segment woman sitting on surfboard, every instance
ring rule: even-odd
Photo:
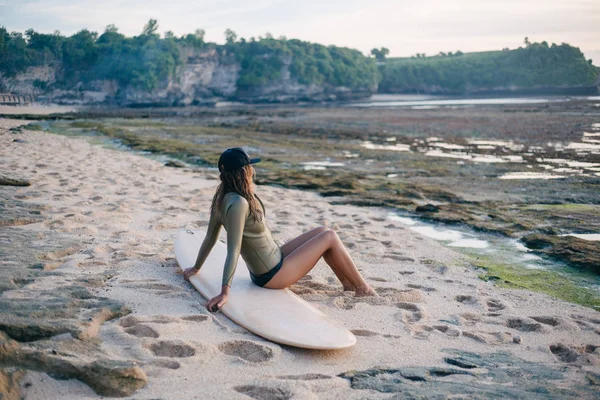
[[[261,200],[254,193],[253,179],[255,171],[251,165],[261,160],[257,158],[251,159],[242,148],[231,148],[223,152],[219,159],[220,183],[213,198],[207,233],[198,253],[194,267],[184,270],[184,278],[187,280],[199,271],[218,238],[221,226],[227,230],[227,255],[224,268],[221,294],[210,300],[206,306],[209,311],[215,311],[226,303],[240,253],[249,268],[252,281],[259,286],[271,289],[282,289],[294,284],[311,270],[322,256],[332,269],[342,284],[345,291],[354,291],[356,296],[378,296],[362,277],[337,234],[326,227],[319,227],[305,233],[279,247],[274,241],[265,221],[265,210]]]

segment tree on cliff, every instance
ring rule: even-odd
[[[230,29],[226,29],[226,31],[224,32],[226,39],[226,43],[229,44],[236,42],[238,36],[237,35],[234,31]]]
[[[388,49],[384,47],[379,48],[381,49],[373,48],[371,51],[371,55],[373,55],[376,59],[378,61],[385,61],[386,56],[389,54],[389,49]]]
[[[141,35],[144,36],[158,36],[157,32],[158,28],[158,24],[157,20],[153,19],[150,19],[146,24],[144,27]]]

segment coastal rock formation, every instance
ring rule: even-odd
[[[46,340],[25,344],[17,342],[0,332],[0,367],[7,367],[40,371],[59,379],[77,379],[87,384],[95,390],[98,394],[106,396],[128,396],[146,385],[147,379],[143,370],[133,362],[108,359],[100,348],[99,344],[75,339],[53,340]],[[5,371],[3,375],[8,376]]]
[[[597,389],[593,383],[597,376],[593,373],[586,374],[587,385],[573,382],[567,388],[563,384],[570,371],[544,364],[525,361],[512,355],[508,352],[498,352],[486,354],[479,354],[457,350],[449,350],[452,354],[444,359],[447,364],[457,367],[413,367],[393,369],[387,368],[376,368],[363,371],[353,371],[344,373],[339,376],[349,380],[352,389],[369,389],[384,393],[398,393],[397,398],[424,398],[443,399],[451,397],[464,398],[536,398],[540,396],[546,398],[563,398],[574,399],[592,397]]]
[[[521,239],[527,247],[539,253],[545,254],[556,259],[567,262],[572,265],[581,268],[589,270],[600,275],[600,242],[596,241],[590,241],[571,236],[554,236],[539,234],[532,234],[526,236]]]
[[[24,95],[39,96],[44,93],[44,87],[54,84],[56,80],[57,69],[55,66],[47,65],[42,66],[34,66],[27,68],[24,72],[12,77],[5,77],[1,71],[0,74],[0,85],[3,89],[2,91]]]
[[[278,78],[248,89],[239,87],[238,81],[242,67],[235,55],[218,51],[214,48],[195,49],[186,47],[180,47],[182,64],[177,67],[173,76],[159,82],[156,88],[150,91],[132,86],[124,86],[113,80],[95,80],[88,82],[79,81],[74,87],[59,87],[55,85],[60,66],[31,67],[12,78],[4,78],[0,74],[0,85],[14,93],[31,95],[57,104],[78,105],[104,104],[137,107],[168,106],[213,105],[219,101],[228,100],[250,102],[285,102],[343,100],[367,97],[376,91],[376,85],[357,89],[323,83],[317,84],[313,83],[303,84],[293,77],[290,70],[292,57],[284,57]],[[52,88],[47,91],[41,88]]]
[[[0,186],[0,257],[2,263],[0,277],[0,399],[21,399],[19,382],[27,371],[39,371],[58,379],[77,379],[87,384],[101,396],[127,396],[146,385],[147,379],[143,370],[132,361],[116,360],[102,350],[98,336],[101,325],[106,321],[126,315],[130,312],[121,302],[95,296],[87,289],[109,278],[100,273],[74,279],[65,277],[64,273],[54,270],[62,263],[61,259],[78,251],[81,245],[80,240],[70,235],[49,230],[42,233],[17,227],[47,220],[42,212],[48,211],[48,207],[16,199],[27,197],[17,192],[14,186]]]

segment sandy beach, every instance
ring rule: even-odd
[[[354,332],[358,339],[356,346],[342,351],[313,351],[278,345],[248,332],[219,313],[206,312],[204,298],[182,277],[173,252],[174,233],[182,229],[201,229],[207,225],[210,202],[217,183],[217,172],[206,169],[172,168],[148,158],[95,145],[84,139],[65,137],[37,131],[8,131],[27,122],[0,118],[0,175],[28,181],[31,186],[0,186],[4,202],[17,202],[25,209],[37,207],[30,220],[18,215],[0,226],[6,246],[3,255],[30,251],[39,263],[34,277],[13,279],[14,284],[0,292],[0,301],[25,303],[63,296],[74,284],[88,291],[91,301],[106,302],[122,310],[87,323],[88,314],[76,311],[70,319],[85,322],[85,329],[65,330],[29,341],[17,336],[6,321],[0,328],[0,386],[7,398],[42,399],[97,399],[112,393],[90,386],[90,375],[68,368],[69,363],[88,365],[98,358],[129,364],[138,386],[126,395],[136,399],[387,399],[393,395],[444,398],[454,393],[470,397],[486,396],[486,392],[516,398],[592,398],[600,386],[600,312],[534,292],[503,289],[478,278],[479,272],[461,255],[389,219],[385,208],[333,205],[315,193],[260,185],[257,190],[267,208],[267,222],[276,240],[281,243],[322,224],[337,231],[364,276],[381,296],[377,298],[357,298],[345,291],[322,260],[308,276],[290,289]],[[64,247],[42,250],[44,242],[59,238]],[[1,267],[31,269],[31,265],[10,264],[7,256]],[[75,352],[78,345],[93,344],[95,351]],[[41,361],[32,363],[19,353]],[[214,264],[203,268],[223,268]]]

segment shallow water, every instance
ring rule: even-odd
[[[597,132],[600,128],[600,123],[593,123],[590,128],[593,132],[583,132],[581,142],[562,143],[558,142],[549,142],[544,146],[517,143],[499,139],[467,139],[465,144],[449,143],[438,137],[429,137],[425,139],[416,139],[410,144],[396,143],[396,138],[386,138],[384,143],[373,143],[373,141],[363,141],[359,146],[372,150],[420,153],[427,157],[458,159],[457,163],[464,164],[464,162],[495,164],[520,163],[526,168],[542,168],[546,172],[532,171],[524,171],[503,173],[498,175],[498,179],[506,180],[527,179],[563,179],[571,176],[592,177],[599,176],[600,162],[583,161],[576,159],[594,157],[600,153],[600,136]],[[547,152],[558,153],[570,158],[543,158]],[[494,154],[489,154],[491,150]]]
[[[560,236],[573,236],[584,240],[595,241],[600,241],[600,234],[578,234],[573,233],[569,234],[565,234]]]
[[[411,230],[440,242],[449,247],[469,256],[493,256],[493,259],[512,266],[521,266],[522,268],[548,270],[567,276],[579,286],[591,289],[596,293],[600,295],[600,277],[592,273],[573,268],[559,262],[545,258],[533,253],[518,240],[499,235],[475,231],[465,226],[447,225],[439,223],[433,223],[421,220],[417,215],[402,211],[398,211],[388,214],[388,220],[399,222]],[[570,234],[588,240],[600,240],[600,234]]]
[[[370,101],[350,104],[349,107],[409,107],[412,109],[433,109],[439,106],[466,106],[489,105],[500,105],[539,104],[555,102],[564,102],[574,100],[594,100],[595,97],[577,96],[550,96],[536,97],[532,96],[524,97],[488,98],[470,98],[456,97],[405,95],[379,95],[371,97]]]

